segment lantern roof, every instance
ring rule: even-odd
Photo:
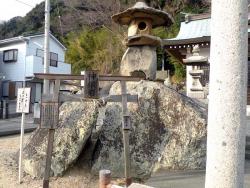
[[[161,38],[155,36],[144,34],[138,34],[140,35],[131,36],[126,39],[126,45],[129,46],[142,46],[146,45],[151,46],[160,46],[161,44]]]
[[[187,58],[188,59],[183,59],[183,61],[186,65],[195,64],[208,63],[208,57],[202,56],[199,54],[200,50],[199,45],[195,45],[192,52],[193,52],[193,55]]]
[[[167,13],[163,11],[159,10],[153,8],[148,6],[145,2],[137,2],[134,6],[120,13],[113,15],[112,18],[113,21],[121,25],[129,25],[133,19],[140,18],[147,18],[152,20],[152,24],[153,28],[161,26],[170,26],[173,22],[173,18]]]

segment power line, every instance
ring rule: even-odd
[[[14,0],[16,1],[27,6],[34,8],[35,7],[23,1],[19,0]]]

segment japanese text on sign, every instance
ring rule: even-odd
[[[29,113],[30,103],[30,96],[31,88],[19,88],[18,91],[17,101],[16,112],[19,113]]]

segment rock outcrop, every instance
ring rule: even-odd
[[[206,145],[206,108],[199,105],[191,99],[160,83],[148,81],[142,81],[135,83],[128,83],[127,88],[129,93],[138,95],[139,99],[138,103],[128,103],[128,109],[132,119],[132,128],[130,136],[131,166],[132,176],[138,178],[148,178],[152,172],[160,168],[175,169],[201,169],[205,167]],[[88,103],[65,103],[60,110],[60,126],[56,131],[54,149],[52,163],[52,174],[56,176],[62,175],[65,170],[77,160],[87,162],[85,155],[92,156],[87,158],[91,160],[91,171],[96,174],[101,169],[110,169],[114,177],[123,177],[124,162],[123,155],[122,130],[122,111],[120,103],[109,103],[104,107],[100,108],[93,101]],[[27,144],[24,151],[24,170],[28,173],[35,177],[41,177],[44,171],[47,136],[47,130],[38,129],[32,134],[31,139]],[[96,145],[90,147],[91,149],[85,147],[87,141],[91,134],[96,140]],[[117,81],[110,90],[110,94],[120,94],[120,85]],[[96,125],[99,128],[93,130]]]
[[[149,176],[151,172],[160,168],[177,169],[201,169],[205,167],[206,147],[206,109],[200,106],[189,98],[176,92],[160,83],[145,81],[138,83],[128,83],[128,89],[129,93],[139,95],[139,104],[129,103],[128,108],[132,118],[132,130],[130,136],[131,164],[132,176],[138,178],[145,178]],[[124,162],[123,156],[122,131],[122,112],[121,105],[117,103],[109,103],[106,108],[106,112],[103,122],[103,128],[99,137],[100,141],[97,147],[95,154],[96,158],[93,166],[92,171],[97,173],[99,169],[110,169],[115,176],[123,176]],[[120,83],[115,83],[111,89],[110,94],[120,94]]]
[[[97,104],[93,102],[81,103],[83,102],[75,102],[71,103],[64,103],[60,108],[60,115],[59,126],[55,133],[55,139],[53,147],[53,152],[51,168],[51,175],[57,176],[62,175],[77,158],[80,154],[87,140],[90,136],[93,128],[95,126],[98,112]],[[46,151],[47,147],[48,131],[45,129],[37,129],[32,135],[29,140],[24,149],[24,160],[23,158],[24,171],[34,177],[43,177],[45,166]]]

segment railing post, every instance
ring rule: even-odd
[[[46,129],[46,125],[44,124],[48,124],[47,127],[49,124],[47,148],[46,159],[46,163],[44,175],[43,184],[43,188],[49,188],[49,181],[51,165],[53,149],[54,137],[55,133],[55,129],[57,128],[59,120],[59,100],[60,84],[60,80],[56,80],[55,82],[53,94],[53,98],[51,102],[54,103],[53,106],[54,107],[47,107],[51,109],[47,109],[48,111],[51,110],[51,113],[52,114],[45,113],[46,117],[41,118],[41,127],[43,128],[45,127]],[[41,113],[43,113],[43,110],[41,110]],[[49,117],[50,114],[53,117]],[[53,109],[54,111],[53,113],[52,111]]]
[[[129,136],[131,128],[131,120],[128,112],[127,103],[127,90],[126,83],[125,81],[121,81],[121,85],[122,103],[123,123],[123,135],[124,153],[124,163],[125,181],[126,187],[128,187],[132,182],[130,169],[131,171],[130,157],[129,138]]]

